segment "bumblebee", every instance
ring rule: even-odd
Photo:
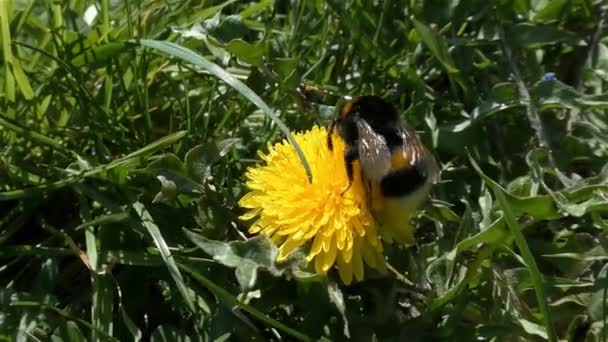
[[[332,137],[335,129],[345,144],[344,161],[348,179],[352,184],[356,161],[358,163],[367,189],[369,206],[379,226],[379,231],[382,237],[389,242],[395,240],[405,245],[414,244],[413,231],[409,223],[410,218],[415,214],[417,209],[428,196],[432,185],[438,180],[439,170],[435,160],[429,151],[424,147],[416,133],[401,120],[395,107],[378,96],[359,96],[345,101],[339,108],[338,116],[331,124],[328,130],[327,143],[329,149],[333,150]]]

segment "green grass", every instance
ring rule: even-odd
[[[524,341],[608,341],[607,317],[608,141],[608,7],[599,0],[409,1],[212,1],[100,1],[93,23],[84,22],[87,1],[0,1],[0,332],[0,341],[163,340],[339,340],[384,341],[471,340]],[[442,164],[442,180],[416,220],[416,248],[385,247],[392,272],[383,275],[366,270],[366,281],[344,287],[332,271],[327,279],[308,273],[299,253],[285,265],[273,263],[276,250],[265,238],[248,238],[237,203],[244,193],[243,172],[258,162],[256,152],[294,132],[330,122],[338,96],[328,96],[315,104],[302,100],[297,89],[305,83],[335,95],[375,94],[394,102]]]

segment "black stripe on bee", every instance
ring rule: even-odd
[[[426,183],[427,177],[421,173],[417,166],[412,166],[410,167],[402,168],[391,172],[383,178],[380,183],[380,186],[382,194],[387,197],[402,197],[416,191]]]

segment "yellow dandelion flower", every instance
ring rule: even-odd
[[[250,191],[239,202],[240,206],[250,210],[240,218],[246,220],[257,218],[248,231],[253,234],[266,234],[279,247],[278,262],[283,261],[298,247],[308,247],[307,260],[313,263],[315,271],[320,274],[325,274],[333,265],[337,265],[340,277],[345,284],[351,284],[353,277],[359,281],[363,279],[364,264],[379,270],[385,270],[385,262],[382,245],[376,231],[375,222],[367,206],[366,193],[358,171],[359,166],[355,163],[355,179],[349,188],[343,157],[345,147],[341,139],[335,138],[333,151],[329,151],[326,144],[327,129],[314,126],[312,130],[294,135],[310,166],[312,174],[312,183],[310,183],[306,173],[292,145],[285,141],[269,147],[268,154],[259,153],[265,164],[251,168],[246,173],[246,186]]]

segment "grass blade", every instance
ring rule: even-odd
[[[546,283],[542,274],[539,269],[525,238],[521,230],[521,226],[515,217],[513,210],[505,195],[505,190],[497,183],[484,174],[473,158],[469,156],[470,161],[473,167],[482,177],[484,181],[492,190],[502,210],[506,223],[525,262],[529,271],[534,286],[537,302],[544,321],[549,341],[554,342],[558,341],[554,325],[545,290]]]
[[[54,313],[61,317],[63,317],[73,321],[94,331],[102,337],[104,341],[120,341],[115,338],[101,330],[100,330],[85,320],[71,314],[67,311],[45,303],[29,301],[19,301],[12,304],[12,306],[25,308],[29,308],[33,307],[38,308],[42,310],[49,311]]]
[[[83,178],[91,177],[112,169],[128,165],[137,166],[143,162],[143,158],[181,139],[186,135],[186,131],[179,131],[164,137],[148,145],[121,158],[115,160],[107,164],[93,168],[78,175],[67,177],[58,181],[24,189],[12,190],[4,192],[0,192],[0,201],[4,201],[13,200],[35,195],[42,192],[55,190],[80,182]],[[2,123],[0,116],[0,125]]]
[[[39,133],[35,132],[30,129],[19,124],[10,118],[0,113],[0,126],[5,128],[16,133],[25,137],[29,138],[34,141],[41,144],[47,145],[64,153],[67,155],[71,155],[78,158],[78,155],[72,151],[66,150],[59,142]]]
[[[11,63],[13,59],[11,44],[9,9],[10,4],[9,1],[0,1],[0,41],[2,42],[2,46],[4,65],[4,91],[9,102],[15,101],[15,81],[11,69]]]
[[[307,173],[309,180],[312,180],[312,175],[310,167],[301,149],[291,134],[287,126],[278,118],[274,112],[255,92],[242,82],[231,75],[218,65],[198,55],[191,50],[177,44],[170,42],[151,40],[140,40],[139,44],[145,47],[151,48],[169,56],[178,58],[203,68],[229,85],[239,92],[270,117],[284,134],[295,149],[301,162]]]
[[[278,330],[282,331],[296,339],[302,341],[312,341],[311,338],[271,318],[249,305],[239,302],[239,300],[227,291],[211,281],[198,272],[186,265],[180,263],[179,267],[199,282],[213,293],[217,297],[231,306],[238,307],[247,312],[257,319]]]
[[[151,216],[142,203],[136,201],[132,206],[139,218],[141,223],[149,233],[152,238],[162,257],[181,294],[191,310],[194,310],[194,304],[189,294],[183,278],[165,240],[162,235],[158,227]]]

